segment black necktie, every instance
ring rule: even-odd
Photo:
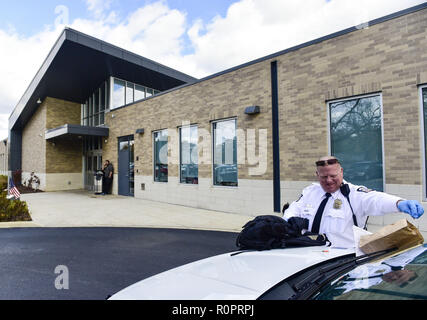
[[[311,230],[311,232],[316,233],[318,233],[319,232],[320,224],[323,212],[327,202],[328,202],[329,197],[331,197],[331,195],[330,193],[326,193],[325,196],[326,197],[321,203],[316,213]]]

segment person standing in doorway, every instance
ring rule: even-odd
[[[107,159],[104,163],[103,172],[103,190],[102,195],[110,194],[111,193],[111,189],[113,178],[114,169],[112,163],[108,160]]]

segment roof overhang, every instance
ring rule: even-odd
[[[9,121],[9,130],[21,130],[38,108],[37,100],[51,97],[79,103],[84,103],[91,93],[97,88],[110,76],[141,84],[158,90],[163,91],[185,84],[195,82],[195,78],[105,42],[69,28],[65,28],[10,116]]]
[[[96,137],[107,137],[109,134],[109,127],[93,127],[85,126],[70,124],[66,124],[56,128],[50,129],[45,132],[45,139],[48,140],[56,138],[75,137],[91,136]]]

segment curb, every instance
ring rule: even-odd
[[[0,229],[5,228],[20,228],[37,227],[43,227],[37,224],[32,221],[16,221],[14,222],[0,222]]]

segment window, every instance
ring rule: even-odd
[[[85,126],[89,125],[88,124],[88,104],[87,102],[84,104],[82,104],[82,109],[81,113],[82,117],[82,121],[81,124]]]
[[[126,82],[126,104],[129,104],[134,102],[134,84],[129,82]]]
[[[107,86],[107,82],[105,82],[100,88],[100,111],[99,124],[104,124],[104,116],[106,104],[106,97],[107,95],[106,90]]]
[[[153,95],[153,89],[147,88],[146,89],[146,96],[147,98]]]
[[[145,98],[145,88],[144,86],[136,85],[135,86],[135,101],[137,101]]]
[[[198,184],[198,130],[197,126],[185,126],[180,128],[179,132],[180,136],[180,182],[190,184]]]
[[[119,80],[120,79],[115,79],[114,78],[112,104],[113,102],[112,108],[117,108],[124,105],[125,103],[125,81]]]
[[[93,126],[93,100],[92,96],[90,96],[88,101],[89,105],[89,119],[88,117],[89,121],[88,124],[89,126]]]
[[[424,179],[424,183],[427,184],[427,132],[427,87],[422,87],[420,88],[421,92],[421,101],[422,109],[423,117],[422,115],[424,130],[424,175],[425,175]],[[424,192],[424,197],[427,198],[427,188]]]
[[[366,264],[355,263],[344,275],[340,275],[335,281],[328,281],[329,283],[321,287],[319,293],[313,297],[316,300],[356,300],[360,301],[365,300],[426,300],[427,266],[427,255],[426,246],[424,245],[399,254],[387,258],[383,261],[370,261]]]
[[[219,121],[213,123],[213,173],[214,185],[229,186],[237,186],[237,147],[236,124],[236,119],[230,119],[232,120]]]
[[[127,81],[111,77],[112,89],[112,104],[110,107],[110,109],[118,108],[123,106],[149,97],[155,94],[161,93],[160,91],[137,84]]]
[[[381,99],[380,95],[375,95],[333,102],[329,103],[330,127],[330,136],[331,154],[339,158],[344,171],[344,179],[356,185],[363,185],[369,188],[379,191],[383,191],[383,162],[382,139],[382,112]]]
[[[108,99],[108,82],[106,81],[101,84],[101,86],[96,89],[94,93],[92,93],[84,104],[82,104],[82,111],[81,124],[85,126],[94,126],[103,125],[105,119],[104,115]]]
[[[159,131],[153,133],[154,145],[154,181],[159,182],[168,182],[168,133],[167,129]]]
[[[99,124],[99,90],[96,90],[93,96],[93,115],[94,119],[93,124],[94,126],[98,126]]]

